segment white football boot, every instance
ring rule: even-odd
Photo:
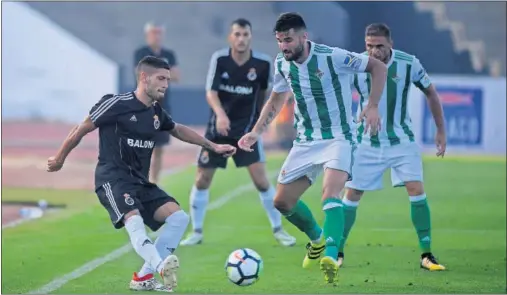
[[[186,239],[180,242],[180,245],[183,246],[189,246],[194,245],[201,244],[203,239],[203,235],[204,234],[200,233],[193,232],[189,234]]]
[[[148,274],[142,277],[139,277],[137,273],[134,273],[129,285],[129,289],[135,291],[154,291],[171,293],[173,290],[169,288],[168,288],[154,278],[153,274]]]
[[[274,234],[275,239],[282,245],[287,247],[294,246],[296,243],[296,238],[288,234],[285,230],[281,229],[277,231]]]

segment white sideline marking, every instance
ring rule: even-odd
[[[28,292],[27,294],[48,294],[60,288],[72,280],[76,279],[94,270],[104,264],[117,259],[131,251],[133,246],[129,243],[103,256],[95,259],[85,264],[69,273],[57,278],[40,288]],[[231,200],[254,188],[254,184],[251,183],[237,187],[228,193],[209,203],[207,211],[219,209]],[[268,171],[268,179],[278,175],[278,171]],[[172,174],[182,170],[183,169],[178,169],[165,174]],[[153,233],[151,237],[155,236]]]

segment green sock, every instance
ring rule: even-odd
[[[299,200],[292,210],[286,214],[283,214],[289,222],[296,226],[299,230],[305,233],[311,241],[315,241],[319,239],[322,233],[322,229],[320,227],[317,223],[311,211],[303,201]]]
[[[357,207],[359,202],[353,202],[346,199],[343,200],[344,206],[344,227],[343,236],[341,240],[339,248],[339,252],[344,252],[344,250],[345,244],[351,229],[353,226],[355,222],[356,218]]]
[[[411,216],[412,222],[416,230],[418,236],[419,244],[420,248],[423,253],[431,252],[431,223],[429,206],[428,205],[425,194],[418,196],[410,196],[411,206]]]
[[[344,212],[342,203],[340,199],[331,198],[327,199],[323,202],[323,208],[325,216],[324,224],[323,228],[324,232],[324,237],[326,240],[326,245],[325,256],[328,256],[337,259],[338,251],[338,244],[341,240],[343,235],[344,227]]]

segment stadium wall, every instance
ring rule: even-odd
[[[447,149],[450,154],[506,155],[506,78],[501,78],[433,75],[432,80],[440,96],[446,121],[446,128],[448,144]],[[435,149],[434,141],[435,125],[424,94],[412,84],[409,96],[409,108],[416,140],[422,147],[424,152],[433,153]],[[354,95],[353,110],[357,111],[358,95]]]
[[[30,8],[27,4],[18,2],[4,2],[2,6],[2,72],[3,76],[2,91],[2,121],[35,119],[54,120],[74,123],[82,120],[92,106],[106,93],[116,93],[118,89],[118,65],[98,52],[57,25],[45,16]]]

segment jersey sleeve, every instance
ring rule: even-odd
[[[272,91],[276,93],[282,93],[291,91],[291,89],[280,68],[281,68],[281,62],[283,62],[279,60],[275,60],[274,70],[273,81],[273,87]]]
[[[175,127],[176,123],[174,122],[172,118],[164,109],[160,108],[161,112],[161,119],[160,117],[161,125],[161,130],[166,131],[172,131]]]
[[[107,94],[100,99],[91,109],[89,112],[89,117],[96,127],[100,127],[109,124],[115,123],[120,109],[118,102],[121,100],[121,97],[110,94]]]
[[[220,56],[219,52],[215,52],[211,57],[208,71],[206,81],[206,91],[212,90],[217,91],[219,90],[220,78],[218,60]]]
[[[421,90],[425,90],[426,89],[431,85],[431,81],[426,71],[420,62],[417,58],[414,58],[414,62],[412,63],[411,76],[411,80],[414,85]]]
[[[361,73],[365,72],[369,57],[366,55],[348,51],[340,48],[335,48],[332,54],[332,58],[337,72],[344,73]]]

